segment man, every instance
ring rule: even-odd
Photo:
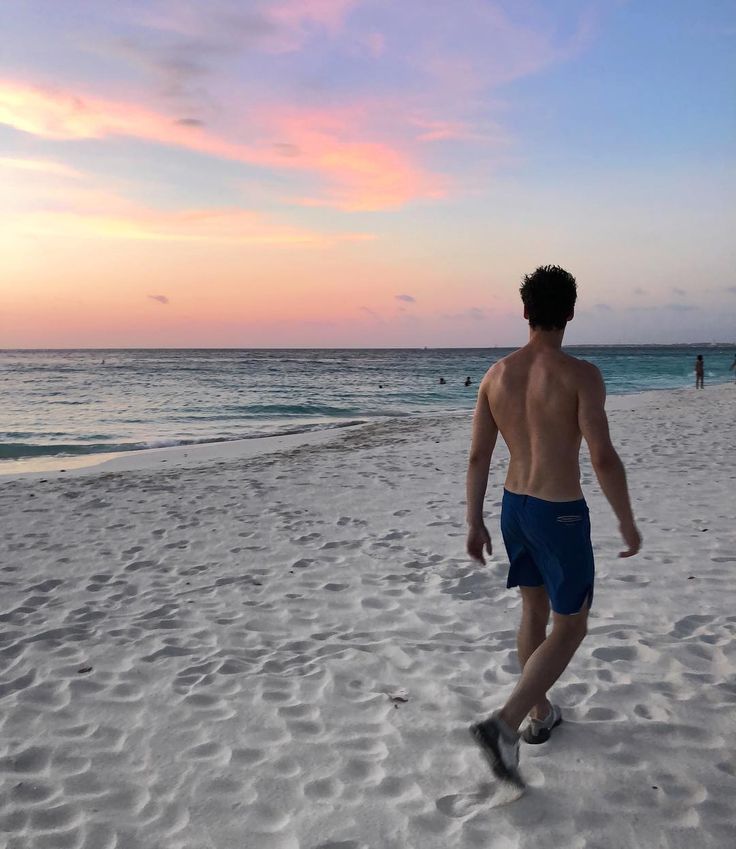
[[[702,355],[697,355],[695,363],[696,388],[704,388],[704,361]]]
[[[528,714],[531,718],[522,735],[528,743],[544,743],[562,719],[559,708],[548,700],[547,693],[569,663],[585,635],[587,619],[593,596],[594,568],[588,509],[580,487],[579,449],[584,436],[598,480],[617,517],[625,548],[619,555],[626,558],[637,554],[642,541],[633,517],[623,465],[611,443],[605,409],[605,385],[597,367],[562,352],[561,345],[567,322],[573,318],[577,289],[573,275],[556,266],[543,266],[524,278],[520,291],[530,329],[528,344],[491,366],[481,383],[475,412],[467,481],[468,554],[484,563],[483,548],[491,555],[491,539],[483,519],[483,505],[492,455],[499,430],[511,453],[502,503],[501,528],[510,563],[507,587],[520,586],[523,610],[516,644],[523,673],[508,701],[489,718],[470,727],[497,777],[524,788],[518,769],[520,725]],[[546,635],[550,606],[553,614],[553,628]]]

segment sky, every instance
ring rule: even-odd
[[[577,276],[580,300],[566,340],[580,344],[736,341],[736,5],[730,0],[505,0],[207,0],[2,0],[0,21],[0,347],[487,347],[523,344],[528,333],[517,292],[522,276],[542,264],[560,264]]]

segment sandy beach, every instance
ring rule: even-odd
[[[464,552],[464,479],[470,430],[468,413],[394,420],[342,431],[261,453],[152,452],[136,463],[0,479],[3,528],[0,546],[0,846],[16,849],[452,849],[463,846],[487,849],[727,849],[736,841],[736,554],[734,434],[735,385],[610,397],[608,405],[613,435],[626,466],[645,547],[637,558],[621,561],[614,517],[584,459],[583,485],[591,510],[597,566],[596,592],[588,637],[553,692],[566,720],[548,743],[521,749],[527,794],[515,801],[495,782],[467,732],[468,724],[498,707],[515,682],[518,594],[505,588],[507,563],[497,526],[507,453],[501,444],[493,463],[486,514],[496,550],[486,567],[470,562]]]

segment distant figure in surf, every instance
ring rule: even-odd
[[[573,318],[577,289],[573,275],[556,266],[543,266],[524,278],[520,291],[530,329],[528,344],[492,365],[480,383],[467,476],[467,552],[472,558],[485,564],[483,552],[492,553],[491,537],[484,523],[483,506],[493,451],[500,431],[510,453],[501,510],[501,531],[510,563],[507,587],[520,586],[522,609],[517,645],[522,674],[512,694],[499,710],[469,729],[498,777],[522,790],[525,786],[518,767],[520,738],[531,744],[544,743],[562,720],[560,708],[549,701],[548,692],[566,668],[586,634],[588,614],[593,597],[595,575],[588,508],[580,486],[579,451],[582,437],[586,440],[598,480],[617,517],[625,547],[619,556],[630,557],[640,551],[641,539],[632,511],[623,464],[611,442],[605,410],[605,384],[596,366],[562,352],[561,347],[567,322]],[[547,635],[550,607],[554,618],[551,632]],[[519,729],[526,716],[530,718],[520,735]]]
[[[439,384],[441,385],[445,385],[446,383],[446,381],[444,377],[440,377],[439,380]],[[735,362],[736,364],[736,359]]]
[[[696,388],[704,388],[704,361],[702,355],[697,355],[695,363]]]
[[[469,387],[471,384],[471,380],[469,376],[467,378],[466,376],[465,384],[464,382],[465,387]]]
[[[736,382],[736,354],[732,363],[729,369],[730,371],[734,371],[734,379]]]

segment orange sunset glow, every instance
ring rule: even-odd
[[[410,4],[391,12],[362,0],[261,2],[250,19],[225,0],[203,10],[192,3],[151,2],[141,14],[123,4],[112,14],[77,3],[61,6],[8,4],[0,13],[10,46],[0,65],[0,242],[3,252],[1,329],[4,347],[147,346],[432,346],[514,344],[521,336],[516,291],[521,275],[540,262],[558,262],[574,268],[583,288],[574,341],[636,341],[647,325],[645,310],[660,309],[663,341],[723,335],[735,302],[727,234],[733,227],[727,152],[718,125],[718,54],[713,52],[713,96],[700,99],[701,120],[680,131],[694,135],[689,146],[665,130],[671,117],[662,103],[653,117],[644,75],[617,128],[584,123],[585,89],[574,106],[564,82],[611,47],[624,13],[616,3],[576,3],[561,9],[470,2],[422,15]],[[598,84],[613,114],[620,106],[621,91]],[[711,155],[692,154],[698,133],[707,135]],[[33,32],[35,61],[22,59]],[[677,65],[675,53],[663,52],[658,61]],[[708,277],[693,300],[692,280]],[[615,41],[621,63],[630,46]],[[570,126],[591,127],[571,136]]]

